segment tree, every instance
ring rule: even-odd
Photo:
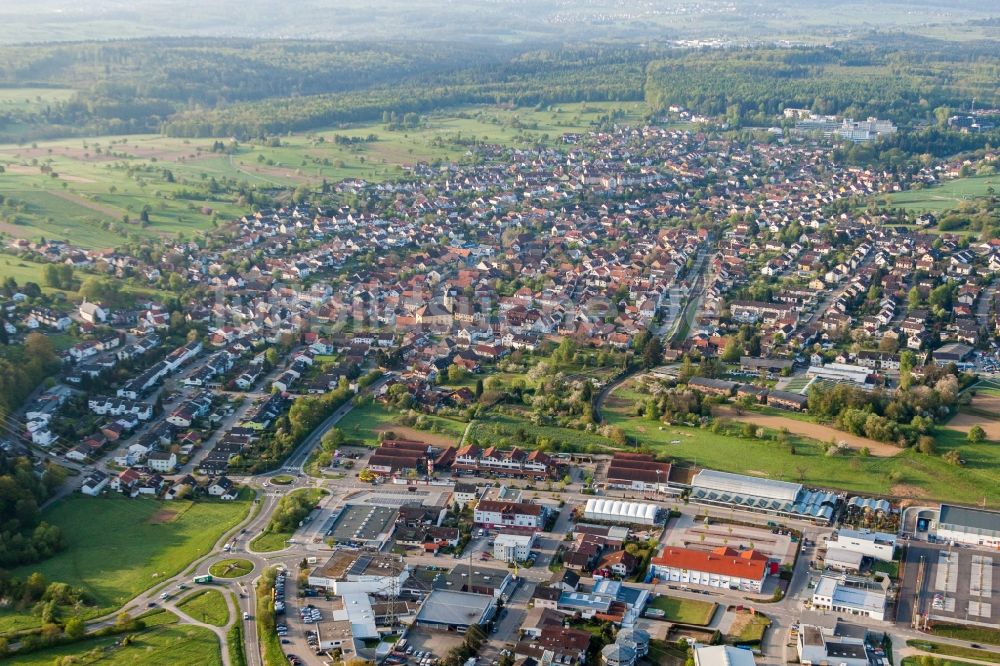
[[[658,336],[653,336],[646,345],[642,354],[642,367],[645,369],[651,369],[661,364],[663,360],[663,348],[661,340]]]
[[[980,425],[973,425],[967,433],[967,440],[971,443],[979,443],[985,441],[986,437],[986,432]]]
[[[448,369],[447,377],[450,384],[457,384],[463,382],[468,375],[468,371],[464,367],[457,364],[452,364]]]
[[[85,627],[83,621],[78,617],[73,617],[66,622],[64,628],[65,634],[72,639],[79,639],[85,634]]]
[[[743,347],[736,338],[732,338],[727,343],[721,356],[721,360],[727,363],[735,363],[739,361],[744,352]]]

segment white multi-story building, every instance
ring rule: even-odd
[[[829,610],[834,612],[866,617],[877,620],[884,620],[887,597],[885,585],[889,585],[887,578],[880,584],[869,579],[843,574],[836,575],[826,574],[821,577],[814,590],[812,604],[814,608]]]
[[[896,545],[896,536],[891,534],[866,530],[840,529],[837,534],[836,538],[828,542],[828,548],[837,548],[848,551],[858,553],[871,558],[882,561],[892,561]]]
[[[479,525],[490,527],[507,527],[543,529],[546,516],[546,509],[542,505],[523,502],[480,500],[476,506],[474,513],[474,522]]]
[[[494,558],[500,561],[509,563],[514,562],[521,562],[527,559],[535,542],[536,536],[535,532],[528,534],[502,534],[497,536],[494,541],[493,554]]]

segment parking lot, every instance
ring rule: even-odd
[[[424,658],[429,654],[432,659],[443,657],[452,649],[461,645],[464,640],[464,633],[440,630],[434,630],[414,624],[406,633],[406,639],[407,663],[418,664],[422,658],[415,655],[419,652],[424,654]]]
[[[901,623],[911,623],[914,612],[927,612],[930,620],[949,621],[968,621],[996,626],[1000,625],[1000,605],[992,602],[996,595],[995,582],[1000,585],[1000,557],[995,552],[959,547],[911,542],[907,554],[896,620]],[[923,577],[918,589],[918,576],[921,568],[923,560]]]
[[[792,542],[790,535],[777,533],[774,528],[764,527],[752,527],[713,522],[707,525],[699,521],[694,521],[690,515],[685,514],[670,523],[661,543],[665,545],[703,550],[709,550],[724,546],[736,548],[752,546],[767,557],[784,565],[794,563],[796,544]]]

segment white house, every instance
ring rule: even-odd
[[[85,301],[79,305],[78,313],[80,318],[86,322],[93,324],[101,323],[107,320],[107,312],[98,304]]]
[[[227,500],[235,500],[238,494],[238,490],[236,486],[228,477],[221,476],[208,483],[207,491],[210,496],[217,497]]]
[[[86,478],[81,486],[81,493],[90,496],[98,496],[108,484],[109,480],[108,475],[99,471],[95,471]]]
[[[169,452],[151,452],[146,459],[146,465],[152,470],[160,472],[171,472],[176,467],[177,461],[176,454]]]
[[[496,537],[494,541],[493,554],[494,558],[500,561],[509,563],[514,562],[522,562],[527,559],[535,542],[536,537],[536,533],[533,532],[528,534],[501,534]]]

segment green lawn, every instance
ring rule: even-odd
[[[702,467],[805,484],[809,486],[839,489],[875,494],[887,494],[974,504],[986,502],[987,506],[1000,506],[1000,493],[995,482],[995,471],[1000,464],[1000,450],[994,443],[968,444],[960,432],[940,428],[935,435],[937,454],[929,456],[907,449],[890,458],[864,457],[855,454],[827,457],[820,442],[798,437],[789,437],[794,450],[769,438],[751,440],[706,429],[667,425],[640,417],[629,416],[619,411],[606,410],[605,417],[610,424],[620,427],[631,440],[678,461]],[[967,464],[963,466],[949,465],[940,455],[953,448],[959,448]]]
[[[996,188],[1000,187],[1000,176],[971,176],[970,177],[953,179],[936,186],[917,190],[911,190],[892,194],[888,198],[889,205],[915,211],[926,211],[939,212],[957,209],[962,202],[977,198],[986,196],[990,187]]]
[[[516,445],[525,446],[524,437],[546,439],[552,442],[562,442],[589,445],[600,448],[612,446],[610,440],[598,434],[580,430],[565,428],[554,425],[535,425],[527,417],[513,416],[505,414],[493,413],[476,421],[470,431],[468,441],[484,445],[497,445],[506,447]]]
[[[73,664],[99,664],[111,666],[133,666],[137,664],[151,664],[155,666],[171,666],[178,664],[185,666],[221,666],[222,662],[219,649],[219,640],[207,628],[177,625],[177,616],[166,610],[158,610],[142,616],[147,628],[132,634],[128,645],[115,645],[123,639],[121,635],[87,639],[80,642],[46,649],[15,657],[15,663],[30,666],[50,666],[59,659],[70,657],[74,658]]]
[[[247,574],[253,571],[254,567],[253,563],[249,560],[238,558],[232,558],[219,561],[210,567],[210,574],[219,578],[236,578]]]
[[[372,403],[353,408],[336,426],[342,430],[349,441],[356,441],[368,446],[378,446],[378,431],[387,429],[395,431],[398,435],[410,438],[419,438],[422,432],[426,432],[428,436],[444,437],[458,443],[466,427],[466,423],[448,418],[433,416],[424,416],[424,420],[430,425],[431,429],[423,430],[402,426],[399,421],[401,414],[390,410],[377,403]]]
[[[947,659],[938,657],[920,656],[909,656],[902,659],[901,666],[977,666],[973,662],[969,662],[951,659]]]
[[[758,614],[748,619],[737,618],[743,622],[740,632],[736,635],[731,637],[732,642],[739,644],[747,644],[754,645],[760,643],[766,630],[771,625],[771,621],[766,615]]]
[[[1000,663],[1000,652],[995,651],[975,649],[916,639],[907,640],[907,646],[927,652],[948,656],[972,659],[995,663]]]
[[[978,643],[988,643],[994,645],[1000,645],[1000,630],[986,627],[981,627],[952,624],[937,623],[931,628],[931,633],[940,636],[960,640]]]
[[[178,607],[191,617],[197,620],[223,628],[229,621],[229,609],[222,592],[212,589],[205,589],[189,596],[179,603]]]
[[[37,570],[49,581],[61,581],[83,588],[93,599],[96,605],[83,612],[86,618],[113,611],[144,590],[185,569],[194,560],[209,553],[218,539],[246,516],[250,502],[184,501],[165,502],[151,499],[105,498],[98,499],[72,496],[43,513],[43,519],[62,528],[66,546],[65,550],[49,560],[12,570],[12,575],[22,578]],[[0,632],[38,625],[39,619],[31,614],[6,611],[0,614]]]
[[[665,612],[663,619],[666,621],[701,626],[709,624],[716,609],[717,604],[713,602],[686,599],[662,595],[658,595],[648,606]]]
[[[293,536],[294,531],[276,531],[272,529],[272,525],[270,523],[262,533],[252,540],[250,544],[250,549],[254,552],[260,553],[277,551],[285,548],[287,540]],[[294,491],[288,495],[299,495],[307,493],[310,495],[313,505],[328,492],[322,489],[310,488],[302,488]]]
[[[221,653],[218,638],[206,628],[167,623],[163,623],[133,634],[128,645],[117,645],[121,640],[121,635],[86,640],[70,645],[50,648],[15,657],[13,662],[23,666],[51,666],[59,659],[70,656],[76,659],[72,664],[99,664],[103,666],[134,666],[139,663],[145,666],[222,666]],[[174,623],[177,617],[170,614]]]

